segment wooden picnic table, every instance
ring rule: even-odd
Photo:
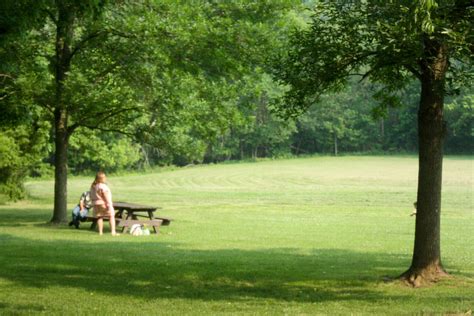
[[[130,218],[135,218],[141,215],[135,214],[138,213],[147,213],[149,218],[149,219],[153,219],[154,215],[153,213],[159,208],[157,207],[149,206],[132,203],[122,202],[115,202],[114,201],[113,206],[116,211],[116,217],[121,218],[127,219]],[[127,212],[126,217],[124,217],[124,212]]]
[[[153,228],[156,234],[158,232],[156,228],[155,221],[157,220],[161,221],[160,225],[169,225],[172,220],[168,218],[158,217],[154,217],[154,213],[159,207],[150,206],[132,203],[124,202],[114,202],[113,205],[116,212],[116,217],[122,219],[121,224],[125,227],[129,226],[138,220],[139,222],[138,217],[148,217],[148,221],[140,221],[140,224],[150,224]],[[143,215],[140,213],[146,213],[147,215]],[[124,213],[124,212],[126,212],[126,217]]]
[[[161,217],[155,217],[154,213],[159,207],[150,206],[132,203],[124,202],[114,202],[113,206],[116,212],[115,217],[117,225],[122,226],[122,232],[126,232],[126,230],[134,224],[149,225],[153,227],[155,233],[158,233],[157,227],[164,225],[169,225],[172,219]],[[90,229],[95,228],[95,220]],[[143,218],[145,219],[139,219],[139,217]],[[147,215],[143,215],[144,212]]]

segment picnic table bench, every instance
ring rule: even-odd
[[[124,202],[114,202],[113,205],[116,211],[115,215],[115,219],[117,227],[122,227],[122,232],[126,232],[132,225],[137,224],[144,225],[148,225],[153,227],[155,233],[158,233],[158,230],[161,225],[165,226],[170,224],[173,219],[162,217],[155,217],[154,212],[160,207],[156,207]],[[92,221],[91,229],[95,229],[97,218],[93,217],[88,217],[86,221]],[[104,220],[109,220],[109,217],[103,217]],[[142,214],[146,212],[146,215]]]

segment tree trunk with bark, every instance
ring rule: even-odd
[[[62,109],[58,109],[55,114],[55,175],[54,198],[54,210],[51,222],[57,224],[62,224],[67,222],[67,159],[68,143],[67,120],[67,112]]]
[[[57,1],[58,13],[56,24],[57,29],[56,42],[55,77],[56,90],[55,94],[54,115],[55,149],[55,177],[54,200],[54,207],[53,216],[51,222],[55,224],[67,223],[67,158],[69,134],[68,127],[68,110],[63,97],[64,89],[64,82],[70,69],[71,57],[72,57],[71,50],[73,38],[75,16],[72,8],[68,7],[67,3],[61,1]]]
[[[446,45],[437,41],[425,39],[425,57],[420,63],[422,71],[421,76],[421,96],[418,117],[419,159],[419,166],[415,236],[414,251],[411,266],[400,278],[417,287],[427,282],[432,282],[447,274],[443,268],[441,261],[440,240],[440,224],[441,202],[443,147],[445,132],[445,124],[443,116],[445,77],[448,66],[448,51]]]

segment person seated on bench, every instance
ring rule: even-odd
[[[88,212],[91,207],[92,207],[92,203],[90,195],[90,191],[86,191],[84,192],[83,192],[80,198],[79,202],[74,208],[72,211],[72,220],[73,221],[69,222],[69,227],[73,225],[78,229],[81,221],[85,221],[87,218]]]
[[[100,235],[104,234],[103,233],[103,218],[108,216],[110,225],[111,232],[113,236],[118,235],[116,232],[115,213],[112,200],[112,194],[110,189],[106,183],[106,176],[104,172],[100,171],[96,175],[95,179],[91,186],[91,197],[92,203],[94,210],[94,217],[96,217]]]

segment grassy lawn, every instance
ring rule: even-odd
[[[135,237],[128,235],[113,237],[108,234],[101,237],[84,224],[81,230],[44,225],[52,216],[53,181],[32,181],[27,184],[31,197],[25,201],[0,206],[0,314],[130,314],[137,315],[166,314],[381,314],[468,313],[474,309],[474,254],[473,159],[468,157],[447,157],[444,166],[442,225],[442,256],[444,265],[452,277],[427,288],[411,289],[398,282],[384,282],[385,278],[400,275],[410,264],[413,246],[415,218],[409,216],[416,197],[417,175],[417,157],[325,157],[200,166],[151,173],[119,176],[108,175],[115,200],[163,206],[161,215],[175,219],[170,226],[161,228],[161,235]],[[73,207],[83,190],[89,187],[92,178],[76,177],[69,180],[69,210]]]

